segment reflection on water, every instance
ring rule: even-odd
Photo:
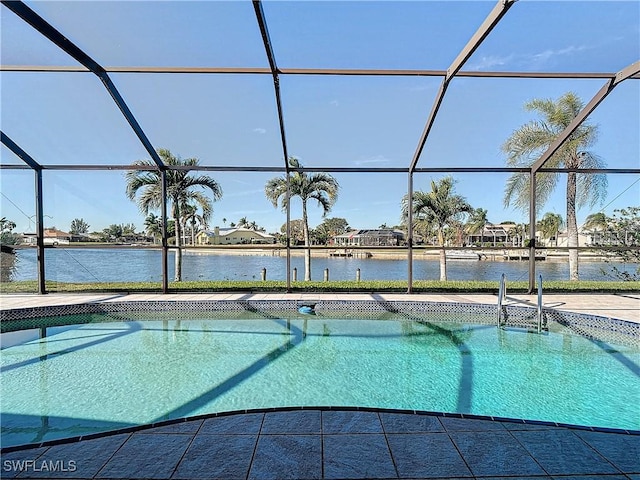
[[[56,248],[45,251],[45,261],[47,280],[66,282],[78,282],[161,281],[161,251],[148,249],[74,249]],[[261,269],[266,268],[267,280],[286,280],[286,256],[211,254],[185,252],[183,259],[183,279],[187,281],[209,280],[236,281],[261,279]],[[362,280],[407,280],[407,259],[374,258],[345,258],[313,257],[312,262],[312,281],[322,281],[324,270],[329,268],[331,280],[356,280],[356,271],[360,269]],[[504,272],[509,281],[527,280],[528,276],[528,261],[495,261],[449,260],[446,265],[449,280],[479,280],[498,281]],[[36,249],[22,249],[17,252],[18,261],[12,276],[13,280],[37,280]],[[439,259],[415,255],[413,265],[413,279],[418,280],[439,280]],[[537,262],[537,273],[542,275],[545,281],[558,280],[567,280],[569,276],[568,261],[561,259]],[[580,260],[580,279],[585,280],[612,280],[603,274],[603,270],[610,271],[612,265],[599,261]],[[291,256],[291,268],[297,268],[298,278],[302,278],[304,270],[303,256]],[[618,263],[617,267],[623,270],[635,271],[638,265]],[[169,252],[169,278],[173,278],[173,252]]]
[[[8,282],[13,281],[17,270],[18,257],[15,253],[0,252],[0,282]]]

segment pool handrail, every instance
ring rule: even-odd
[[[501,276],[498,295],[497,314],[497,325],[499,329],[502,325],[501,316],[502,318],[502,305],[503,301],[506,297],[506,275],[504,272]]]
[[[537,332],[541,334],[543,327],[543,320],[542,297],[542,275],[539,275],[538,282],[538,286],[537,293],[538,291],[537,300]]]

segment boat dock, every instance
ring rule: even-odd
[[[371,252],[358,250],[344,249],[340,249],[338,250],[334,250],[329,252],[329,257],[362,258],[370,258],[374,255]]]
[[[529,260],[530,256],[528,251],[512,251],[506,250],[503,255],[503,259],[509,261],[514,260],[525,261]],[[535,261],[544,261],[547,257],[546,252],[540,251],[541,252],[536,251],[535,256]]]

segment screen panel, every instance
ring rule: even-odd
[[[290,154],[301,158],[307,167],[336,166],[358,168],[408,168],[440,82],[439,78],[377,77],[286,76],[282,80],[283,101]]]
[[[151,75],[113,74],[114,82],[121,91],[153,145],[157,148],[166,148],[186,158],[197,157],[203,166],[284,166],[282,147],[273,91],[272,77],[268,75]]]
[[[278,65],[283,68],[351,68],[446,69],[454,59],[493,7],[494,2],[413,2],[409,1],[393,2],[362,1],[354,2],[337,1],[333,2],[312,1],[308,2],[265,2],[264,9]]]
[[[534,100],[551,100],[556,103],[566,94],[576,94],[582,105],[589,102],[605,82],[601,80],[531,79],[480,78],[455,78],[451,84],[445,97],[418,164],[421,168],[454,166],[459,167],[506,167],[506,155],[501,148],[514,132],[530,122],[545,120],[544,114],[539,110],[528,110],[527,105]],[[543,150],[531,155],[531,163],[542,154]],[[554,131],[560,132],[564,129],[559,126]]]
[[[145,150],[114,102],[97,77],[89,73],[62,73],[2,72],[1,112],[2,124],[9,136],[36,161],[42,165],[127,164],[145,154]]]
[[[609,1],[546,2],[530,0],[523,0],[515,3],[469,60],[466,69],[483,71],[566,72],[616,72],[638,60],[638,48],[640,36],[637,26],[640,21],[640,7],[637,2]]]
[[[102,66],[252,66],[268,66],[252,4],[248,1],[234,2],[223,1],[189,2],[176,1],[156,2],[133,1],[51,2],[32,2],[32,8]]]

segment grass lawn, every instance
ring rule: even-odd
[[[291,284],[291,292],[339,292],[350,293],[395,292],[402,293],[407,291],[407,281],[332,281],[322,282],[316,281],[308,282],[298,281]],[[282,281],[185,281],[169,283],[169,292],[286,292],[286,282]],[[161,293],[161,284],[157,282],[72,283],[46,281],[46,291],[53,293],[126,293],[149,292]],[[577,292],[612,293],[640,293],[640,282],[634,281],[623,282],[607,281],[549,281],[543,283],[544,293],[566,293]],[[497,281],[457,281],[415,280],[413,284],[413,292],[421,293],[497,293],[499,286]],[[37,281],[17,281],[15,282],[0,283],[0,293],[37,293]],[[528,281],[517,282],[507,282],[507,290],[511,293],[527,293]]]

